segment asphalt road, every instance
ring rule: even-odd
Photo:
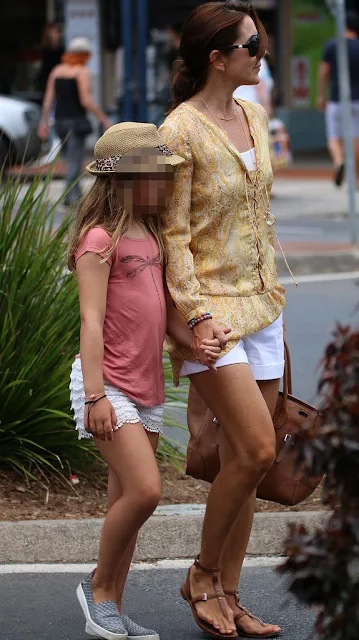
[[[297,218],[291,219],[279,219],[276,225],[276,231],[280,241],[286,242],[291,241],[295,241],[321,243],[350,243],[350,226],[348,220],[343,218],[331,219],[326,219],[322,217],[312,217],[301,219]]]
[[[309,403],[314,403],[319,401],[317,390],[319,378],[319,364],[332,333],[337,323],[359,325],[359,313],[354,309],[359,302],[359,288],[356,279],[344,280],[319,282],[301,283],[297,289],[293,284],[287,285],[287,306],[285,312],[287,328],[287,338],[291,352],[294,394]],[[182,443],[186,445],[188,438],[188,432],[174,428],[166,429],[166,434]],[[176,411],[176,417],[182,424],[186,423],[185,411]]]
[[[75,589],[82,575],[76,574],[25,574],[0,575],[0,600],[1,640],[85,640],[84,623],[83,615],[75,597]],[[135,571],[130,573],[125,602],[125,610],[140,623],[158,631],[162,640],[199,640],[205,637],[193,622],[189,608],[180,597],[178,588],[185,576],[185,570],[163,570]],[[258,566],[254,568],[245,568],[243,572],[242,589],[242,602],[251,610],[264,619],[281,625],[283,632],[282,640],[306,640],[312,630],[314,620],[312,612],[301,606],[292,598],[287,595],[282,578],[278,577],[272,568]]]

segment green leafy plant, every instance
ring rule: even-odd
[[[9,467],[29,476],[60,474],[68,477],[70,469],[81,470],[98,454],[90,441],[78,440],[70,411],[69,392],[69,378],[71,367],[79,342],[79,319],[77,286],[74,275],[67,272],[65,265],[66,248],[70,217],[58,213],[63,196],[55,202],[50,200],[49,189],[52,177],[50,172],[47,178],[35,177],[30,184],[23,184],[20,177],[13,181],[3,181],[0,187],[0,349],[0,467]],[[170,459],[174,465],[179,466],[184,452],[169,438],[162,438],[159,449],[159,455]],[[185,391],[172,388],[169,360],[165,360],[166,392],[169,405],[183,404]],[[175,419],[168,418],[168,426],[178,426]]]
[[[322,528],[312,533],[303,526],[292,526],[286,546],[287,561],[279,570],[289,575],[291,592],[303,603],[319,606],[315,629],[322,640],[357,640],[359,625],[359,450],[359,332],[351,332],[349,327],[337,327],[332,343],[326,349],[320,388],[324,396],[323,423],[318,431],[305,430],[299,435],[300,445],[299,461],[305,461],[313,475],[324,472],[326,476],[323,501],[332,512]]]

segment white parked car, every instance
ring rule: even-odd
[[[0,95],[0,167],[9,165],[26,163],[48,153],[51,142],[44,145],[37,135],[37,130],[40,119],[41,110],[37,104],[17,98]]]

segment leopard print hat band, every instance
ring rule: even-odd
[[[94,152],[95,160],[86,167],[87,171],[94,175],[102,175],[105,173],[114,173],[119,162],[123,156],[136,149],[146,148],[155,149],[161,153],[166,159],[166,163],[174,167],[183,163],[184,159],[173,153],[163,141],[155,125],[148,123],[143,123],[124,122],[115,125],[111,127],[100,137],[95,146]]]
[[[124,155],[115,155],[117,156],[112,156],[108,158],[100,159],[96,159],[96,167],[99,172],[111,171],[111,172],[115,171],[117,165],[123,156]],[[166,144],[162,144],[155,147],[157,149],[164,155],[168,157],[174,155],[170,150]]]

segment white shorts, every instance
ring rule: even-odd
[[[146,431],[157,433],[163,433],[163,421],[164,405],[160,405],[152,407],[148,407],[138,404],[117,388],[105,382],[104,387],[107,398],[113,406],[117,417],[117,429],[126,424],[142,423]],[[82,371],[80,358],[76,358],[73,364],[70,379],[70,390],[71,408],[74,413],[74,418],[79,439],[84,438],[92,438],[93,436],[85,431],[84,426],[84,408],[85,396]]]
[[[341,103],[329,102],[327,105],[325,115],[327,139],[343,139],[342,110]],[[351,103],[352,107],[352,116],[353,138],[359,138],[359,101],[354,101]]]
[[[216,367],[220,367],[228,365],[244,363],[249,364],[255,380],[271,380],[283,378],[284,368],[284,348],[283,325],[282,313],[277,320],[267,327],[255,333],[240,340],[235,347],[217,361]],[[207,371],[209,369],[201,364],[185,361],[181,369],[180,377],[184,377],[201,372]]]

